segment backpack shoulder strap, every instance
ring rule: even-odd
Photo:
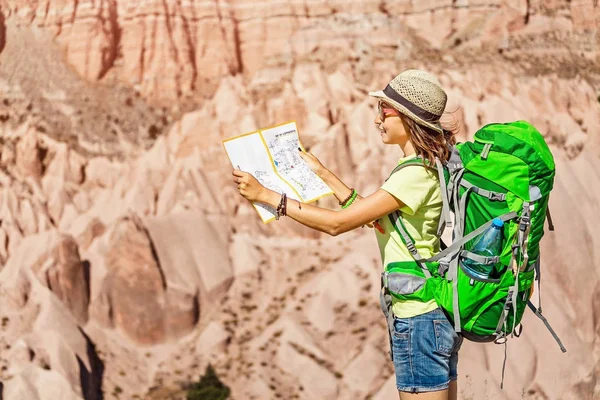
[[[417,250],[414,239],[412,237],[408,232],[405,227],[402,221],[401,213],[397,210],[387,215],[391,223],[394,228],[399,235],[401,240],[408,250],[416,263],[420,266],[423,272],[426,279],[430,278],[431,274],[423,261],[423,259]]]
[[[431,167],[424,165],[421,157],[418,156],[404,161],[396,166],[385,181],[389,180],[393,174],[406,167],[411,166],[420,166],[424,167],[431,168]]]
[[[389,176],[386,181],[390,179],[393,174],[402,169],[409,166],[420,166],[437,172],[440,184],[440,188],[442,197],[442,212],[438,226],[437,235],[439,238],[443,233],[445,228],[452,226],[448,196],[447,191],[447,185],[449,176],[447,168],[446,168],[437,157],[434,165],[424,164],[423,159],[419,156],[418,156],[407,160],[396,166]]]

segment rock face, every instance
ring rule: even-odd
[[[377,301],[381,265],[373,234],[366,228],[332,239],[286,219],[261,225],[254,209],[237,195],[221,139],[289,120],[297,121],[303,143],[343,180],[366,195],[378,188],[401,154],[381,144],[373,124],[374,104],[366,92],[383,87],[400,70],[418,67],[437,74],[450,98],[443,124],[457,123],[459,140],[468,140],[481,125],[525,118],[544,134],[555,156],[558,176],[549,202],[557,232],[547,232],[542,242],[543,310],[569,351],[562,355],[541,322],[527,313],[521,338],[509,341],[504,391],[499,390],[504,347],[466,342],[461,352],[459,391],[460,399],[599,399],[600,283],[598,273],[600,243],[593,217],[598,207],[600,132],[600,4],[593,0],[542,0],[323,1],[319,2],[165,1],[0,0],[0,371],[0,399],[185,398],[185,388],[211,363],[237,398],[359,398],[388,399],[396,396],[385,325]],[[335,200],[325,197],[318,205],[337,208]]]
[[[232,273],[228,263],[227,249],[218,239],[208,235],[213,227],[200,215],[188,212],[178,214],[168,218],[154,218],[146,222],[149,229],[139,217],[132,215],[118,221],[109,236],[104,262],[107,272],[98,296],[99,302],[94,310],[97,318],[109,327],[116,327],[124,332],[131,340],[141,345],[153,345],[177,338],[190,332],[200,320],[201,312],[209,311],[214,303],[226,292],[232,281]],[[203,244],[191,243],[192,238],[205,236]],[[221,263],[219,269],[205,268]]]
[[[0,308],[2,312],[2,340],[4,348],[7,352],[5,360],[11,360],[3,371],[11,379],[5,380],[6,398],[44,398],[64,392],[66,398],[83,398],[97,399],[101,397],[102,363],[95,352],[93,344],[81,329],[87,318],[87,291],[80,286],[88,282],[80,272],[82,267],[72,238],[50,231],[27,237],[0,273],[2,284],[2,295],[0,299]]]
[[[32,270],[37,276],[39,280],[49,288],[52,293],[58,297],[64,305],[68,308],[79,323],[83,325],[87,320],[88,316],[89,294],[89,265],[80,259],[76,241],[70,236],[63,235],[58,238],[58,242],[49,257],[38,263],[32,266]]]
[[[355,42],[353,50],[361,60],[356,64],[363,79],[372,79],[368,58],[375,57],[369,49],[374,46],[390,46],[392,50],[409,53],[410,48],[398,48],[397,40],[408,36],[407,27],[435,48],[451,48],[469,41],[509,50],[512,41],[527,40],[531,33],[551,34],[553,40],[577,41],[573,33],[597,39],[597,28],[600,18],[596,3],[592,0],[546,2],[518,0],[463,1],[443,0],[416,2],[407,0],[376,2],[354,2],[331,0],[316,3],[293,1],[274,7],[267,1],[249,3],[242,1],[188,3],[123,0],[97,2],[68,0],[20,2],[8,1],[6,13],[18,15],[26,23],[47,28],[65,47],[68,61],[79,74],[89,80],[95,81],[112,72],[122,80],[138,87],[143,94],[168,101],[175,98],[202,96],[213,92],[222,78],[237,74],[251,76],[267,66],[286,66],[297,60],[310,59],[330,51],[328,63],[336,64],[335,58],[344,56],[342,43]],[[328,30],[334,31],[334,35],[322,34]],[[375,35],[368,35],[373,31],[382,31]],[[530,43],[534,48],[542,43]]]
[[[104,292],[108,301],[109,313],[107,317],[111,317],[112,323],[124,331],[129,337],[144,344],[158,343],[164,340],[166,335],[163,309],[166,284],[159,262],[153,253],[152,244],[142,224],[134,218],[128,218],[118,222],[110,236],[109,241],[110,250],[107,252],[105,260],[107,271],[107,275],[104,282]]]

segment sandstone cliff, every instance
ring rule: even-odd
[[[594,217],[598,211],[600,131],[600,4],[593,0],[480,0],[269,2],[223,1],[128,1],[0,0],[0,379],[4,399],[183,398],[185,387],[212,363],[237,399],[301,398],[305,399],[396,398],[385,330],[377,300],[380,261],[372,232],[365,228],[333,239],[284,220],[264,226],[230,182],[230,166],[220,142],[224,138],[290,119],[298,121],[302,142],[339,176],[367,195],[378,187],[400,154],[381,145],[373,124],[374,104],[365,93],[381,87],[398,72],[411,67],[426,68],[439,76],[451,99],[446,122],[459,121],[463,141],[485,123],[529,119],[545,134],[557,162],[557,178],[550,202],[556,230],[543,239],[543,309],[570,351],[563,356],[541,323],[531,313],[525,318],[523,337],[509,342],[505,391],[498,389],[504,347],[466,343],[461,351],[460,390],[461,399],[593,399],[599,397],[600,246]],[[319,204],[333,208],[336,203],[326,197]]]

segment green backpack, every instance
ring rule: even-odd
[[[542,135],[530,124],[524,121],[486,125],[476,133],[473,141],[455,145],[449,161],[444,167],[438,159],[436,165],[426,166],[438,172],[442,192],[443,206],[438,235],[451,223],[450,210],[455,214],[452,244],[430,259],[422,259],[402,221],[401,213],[397,211],[388,216],[413,257],[414,261],[392,263],[386,266],[382,276],[381,307],[388,320],[388,328],[393,329],[391,307],[392,297],[403,300],[427,300],[434,298],[463,337],[471,341],[505,343],[508,336],[519,336],[523,327],[519,324],[527,306],[542,320],[558,343],[562,351],[567,352],[560,340],[541,313],[541,295],[536,308],[530,300],[535,280],[538,284],[538,295],[540,295],[540,255],[539,242],[543,235],[548,208],[549,194],[553,186],[555,167],[552,155]],[[504,220],[502,252],[497,256],[485,257],[469,252],[475,239],[491,226],[495,217]],[[469,273],[462,263],[467,258],[481,264],[493,265],[493,273],[487,280]],[[425,165],[421,159],[416,158],[398,166],[391,174],[404,167]],[[547,218],[552,231],[551,219]]]

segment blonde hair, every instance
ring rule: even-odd
[[[452,123],[449,129],[443,128],[443,134],[436,131],[428,127],[419,124],[407,117],[401,114],[402,119],[408,127],[410,131],[409,139],[413,146],[417,155],[422,157],[424,164],[435,165],[435,159],[437,158],[444,164],[449,160],[451,148],[456,142],[456,135],[459,129],[459,125],[456,121]]]

